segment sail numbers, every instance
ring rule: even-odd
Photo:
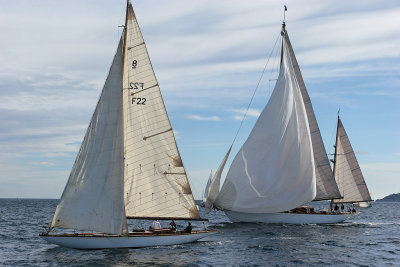
[[[144,90],[144,83],[140,82],[129,82],[129,89],[139,90],[138,89]],[[145,105],[147,99],[143,97],[132,97],[131,103],[134,104],[141,105]],[[130,94],[132,95],[136,94],[134,93]],[[137,91],[140,92],[142,91]]]
[[[144,87],[144,83],[136,82],[130,82],[129,85],[129,89],[139,89],[139,86],[142,90]]]
[[[145,105],[146,99],[147,98],[136,97],[138,98],[134,97],[132,99],[132,104],[143,105]]]
[[[133,60],[132,65],[132,69],[135,69],[137,66],[137,60]]]

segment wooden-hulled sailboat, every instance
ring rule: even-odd
[[[352,204],[359,203],[358,207],[368,207],[369,202],[372,201],[370,193],[368,189],[364,178],[352,147],[350,141],[339,116],[338,116],[336,140],[335,148],[333,173],[337,184],[343,198],[332,200],[332,204],[345,203]]]
[[[224,211],[231,221],[236,222],[296,223],[337,223],[345,220],[350,214],[333,214],[328,211],[318,212],[308,209],[303,212],[293,209],[311,201],[327,200],[341,198],[340,192],[334,178],[308,93],[303,80],[284,22],[282,26],[282,45],[280,73],[273,92],[266,106],[260,115],[248,138],[234,158],[222,187],[219,192],[219,182],[221,178],[221,174],[231,149],[227,153],[219,169],[213,178],[206,207],[208,211],[213,207]]]
[[[130,232],[127,226],[127,219],[150,219],[201,220],[177,146],[174,135],[142,35],[132,7],[128,0],[125,27],[100,97],[60,201],[56,209],[49,231],[40,235],[44,239],[52,243],[68,247],[86,249],[133,247],[142,247],[188,243],[216,233],[216,231],[193,231],[189,233],[164,229]],[[72,234],[64,229],[73,229]]]

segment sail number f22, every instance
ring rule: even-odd
[[[136,89],[142,89],[143,91],[144,87],[144,83],[136,82],[130,82],[129,85],[129,89],[134,89],[138,90]]]
[[[132,97],[132,104],[145,105],[146,99],[147,98],[139,97]]]

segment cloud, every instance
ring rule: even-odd
[[[242,120],[244,115],[246,114],[246,117],[253,117],[258,118],[261,113],[261,111],[257,109],[250,109],[252,108],[248,109],[247,114],[246,113],[246,109],[232,109],[232,112],[241,114],[243,115],[234,115],[233,118],[240,121]]]
[[[203,121],[220,121],[221,119],[217,116],[207,116],[209,117],[204,116],[194,115],[188,115],[187,117],[194,120]]]

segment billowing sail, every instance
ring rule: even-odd
[[[333,176],[331,167],[327,155],[313,109],[311,101],[309,96],[297,61],[287,33],[286,31],[285,37],[288,47],[288,52],[292,61],[294,72],[299,86],[307,114],[308,122],[310,130],[313,149],[314,161],[315,162],[316,184],[317,192],[314,200],[326,200],[336,198],[341,198],[340,192]]]
[[[51,227],[57,227],[87,230],[91,230],[120,235],[127,232],[124,208],[123,189],[123,138],[122,93],[122,41],[121,39],[105,84],[73,167],[68,181],[56,210]]]
[[[284,37],[283,42],[283,56],[280,73],[274,90],[268,103],[260,115],[248,138],[235,157],[229,170],[226,179],[214,204],[217,208],[241,212],[254,213],[271,213],[289,210],[310,201],[315,198],[316,192],[315,169],[311,137],[307,116],[298,81],[297,81],[287,42]]]
[[[199,215],[176,143],[174,135],[164,104],[158,83],[152,67],[145,43],[132,7],[129,3],[127,14],[126,35],[123,82],[124,91],[125,139],[125,210],[128,218],[155,218],[198,219]]]
[[[221,176],[225,165],[231,151],[232,147],[231,145],[222,162],[216,172],[212,180],[211,179],[210,187],[208,192],[208,196],[206,200],[205,207],[207,213],[210,212],[214,202],[217,197],[219,193],[220,183]]]
[[[337,131],[335,155],[334,172],[335,178],[343,198],[341,199],[334,200],[334,202],[341,203],[347,203],[368,201],[372,200],[354,152],[342,123],[338,117],[338,122]]]

